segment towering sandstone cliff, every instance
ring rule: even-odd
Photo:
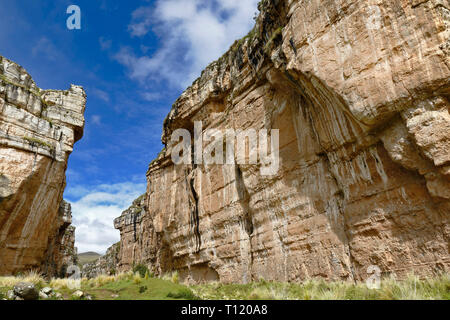
[[[8,274],[31,269],[35,269],[54,274],[62,266],[70,253],[63,253],[73,250],[73,228],[69,228],[70,222],[70,208],[62,200],[65,183],[65,174],[68,158],[75,142],[83,136],[86,95],[81,87],[72,85],[68,91],[43,90],[39,89],[26,71],[16,64],[0,56],[0,274]]]
[[[201,76],[175,103],[165,122],[162,140],[166,146],[156,160],[149,165],[147,196],[114,222],[121,233],[120,269],[129,269],[133,263],[145,263],[158,274],[178,270],[182,278],[193,281],[216,280],[227,282],[245,282],[260,278],[288,281],[297,281],[309,277],[358,280],[366,279],[368,266],[377,265],[384,274],[393,273],[400,277],[409,272],[425,275],[450,271],[449,245],[450,241],[450,77],[450,9],[447,1],[439,0],[296,0],[263,0],[260,5],[260,14],[255,28],[247,37],[236,43],[222,58],[208,66]],[[280,169],[277,175],[261,177],[258,165],[173,165],[171,135],[175,129],[185,128],[193,132],[194,121],[203,121],[203,129],[280,129]]]

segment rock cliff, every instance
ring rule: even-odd
[[[50,235],[45,259],[41,270],[44,274],[65,277],[67,269],[69,266],[77,264],[77,249],[75,246],[75,227],[71,225],[72,221],[72,213],[70,204],[63,200],[58,211],[58,215],[54,229],[56,233]]]
[[[0,274],[8,274],[31,269],[53,272],[63,265],[64,255],[57,252],[65,246],[71,247],[73,229],[69,228],[70,207],[62,201],[65,184],[65,174],[68,158],[73,149],[74,143],[82,138],[84,125],[84,113],[86,98],[83,88],[73,85],[67,91],[43,90],[38,88],[27,72],[14,62],[0,56]]]
[[[147,251],[150,250],[156,250],[157,244],[152,242],[154,233],[153,234],[152,224],[148,225],[142,222],[144,216],[148,217],[146,208],[145,207],[146,195],[144,194],[137,198],[129,208],[122,213],[122,215],[114,220],[114,227],[121,231],[120,249],[118,253],[117,268],[122,271],[129,270],[136,264],[142,260],[143,256],[143,250]],[[156,251],[152,252],[156,255]]]
[[[117,268],[119,261],[120,243],[116,243],[106,250],[106,255],[102,256],[95,261],[90,263],[85,264],[82,268],[82,278],[94,278],[100,275],[112,275],[116,274]]]
[[[264,0],[259,5],[260,13],[254,29],[243,39],[236,42],[224,56],[207,67],[199,78],[177,100],[165,121],[162,138],[165,148],[149,166],[147,192],[140,205],[116,219],[115,224],[121,233],[120,269],[127,269],[134,263],[145,263],[157,274],[178,270],[182,279],[190,281],[219,280],[225,282],[247,282],[261,277],[268,280],[297,281],[310,277],[357,280],[367,279],[369,266],[377,266],[383,274],[395,274],[401,278],[411,271],[422,276],[450,270],[449,244],[450,240],[450,69],[450,9],[447,1],[435,0],[367,1],[345,0]],[[265,177],[260,174],[260,164],[244,165],[175,165],[170,158],[175,145],[170,138],[175,129],[187,129],[194,136],[194,121],[202,121],[203,129],[278,129],[280,167],[277,174]],[[211,142],[203,140],[203,148]]]

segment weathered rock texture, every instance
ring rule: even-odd
[[[245,282],[262,277],[270,280],[297,281],[310,277],[359,280],[366,279],[369,265],[377,265],[383,273],[394,273],[401,278],[411,271],[422,276],[449,271],[450,209],[450,57],[450,9],[447,1],[385,0],[362,1],[348,0],[264,0],[255,29],[246,37],[237,43],[219,60],[211,64],[175,103],[165,122],[162,140],[166,147],[149,168],[145,212],[127,213],[115,222],[122,235],[120,268],[127,269],[133,263],[147,263],[157,274],[177,270],[183,278],[191,281],[216,280],[227,282]],[[280,129],[280,170],[276,176],[260,176],[259,165],[174,165],[171,160],[171,133],[178,128],[193,130],[194,121],[203,121],[203,129]]]
[[[66,272],[69,266],[77,264],[77,249],[75,246],[75,227],[71,225],[72,219],[71,205],[63,200],[59,209],[56,228],[56,233],[50,236],[46,256],[42,270],[46,275],[56,275],[62,277],[66,277]]]
[[[112,275],[116,274],[117,270],[117,266],[119,263],[120,241],[109,248],[108,247],[106,254],[95,261],[90,263],[85,264],[82,269],[82,277],[87,278],[94,278],[100,275]]]
[[[44,265],[56,237],[62,239],[60,231],[67,224],[59,213],[65,185],[65,173],[68,158],[75,142],[83,136],[86,95],[81,87],[72,85],[68,91],[40,90],[26,71],[16,64],[0,56],[0,274],[7,274],[30,269],[46,269]]]
[[[153,253],[147,254],[147,256],[156,254],[157,244],[152,242],[154,233],[152,224],[141,223],[144,216],[149,217],[145,208],[146,196],[145,194],[135,200],[131,206],[123,212],[121,216],[115,219],[113,226],[121,231],[120,248],[117,267],[122,271],[131,269],[136,262],[140,262],[143,257],[143,251],[153,250]]]

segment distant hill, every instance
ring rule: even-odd
[[[82,253],[78,254],[78,260],[79,264],[83,265],[94,261],[98,259],[101,255],[95,252],[84,252],[86,253]]]

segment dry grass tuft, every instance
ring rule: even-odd
[[[22,275],[14,277],[12,276],[4,277],[0,277],[0,287],[12,287],[16,284],[20,282],[28,282],[32,283],[37,286],[41,287],[45,285],[45,281],[41,274],[33,270]]]

